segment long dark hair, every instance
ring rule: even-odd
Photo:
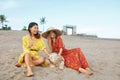
[[[37,27],[38,25],[38,24],[34,22],[32,22],[28,25],[28,29],[30,36],[31,34],[30,28],[31,28],[36,25]],[[41,35],[40,35],[38,31],[37,34],[34,34],[35,38],[39,39]]]

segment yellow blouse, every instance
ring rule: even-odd
[[[45,47],[45,45],[42,38],[38,39],[36,39],[34,40],[34,44],[31,49],[39,50],[43,50]],[[24,36],[23,39],[23,51],[25,52],[29,52],[30,51],[29,44],[29,36],[27,35],[28,36]]]
[[[31,48],[30,50],[29,45],[29,40],[30,42],[29,38],[30,39],[28,35],[26,35],[25,37],[24,35],[22,42],[23,40],[23,54],[22,52],[19,58],[18,63],[22,63],[23,62],[23,58],[25,54],[30,54],[31,58],[32,56],[39,57],[40,57],[40,53],[39,55],[38,50],[43,50],[45,47],[44,40],[43,42],[42,36],[40,39],[36,39],[34,40],[34,44]],[[33,51],[36,50],[38,51]],[[31,50],[32,49],[34,50]]]

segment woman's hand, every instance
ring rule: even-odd
[[[63,58],[62,56],[58,54],[58,62],[60,62],[64,59]]]
[[[48,40],[51,40],[51,38],[49,34],[47,37]]]

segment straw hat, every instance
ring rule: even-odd
[[[60,35],[61,37],[62,33],[59,29],[55,29],[54,27],[49,27],[46,32],[42,33],[42,36],[45,38],[47,38],[48,34],[48,32],[53,31],[55,31],[59,37]]]

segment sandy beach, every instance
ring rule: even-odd
[[[66,48],[69,49],[78,47],[81,48],[88,62],[90,67],[93,71],[94,75],[90,76],[80,73],[67,67],[63,70],[62,71],[56,68],[45,67],[37,66],[33,67],[33,71],[35,75],[34,77],[26,77],[23,71],[24,68],[18,68],[14,66],[17,61],[20,54],[21,52],[22,54],[22,37],[28,33],[29,32],[23,31],[4,31],[0,30],[0,80],[120,80],[120,40],[114,39],[109,39],[95,38],[91,38],[76,36],[69,36],[63,35],[62,37]],[[40,55],[41,53],[44,57],[45,55],[41,52],[40,50]],[[45,41],[46,43],[46,40]]]

